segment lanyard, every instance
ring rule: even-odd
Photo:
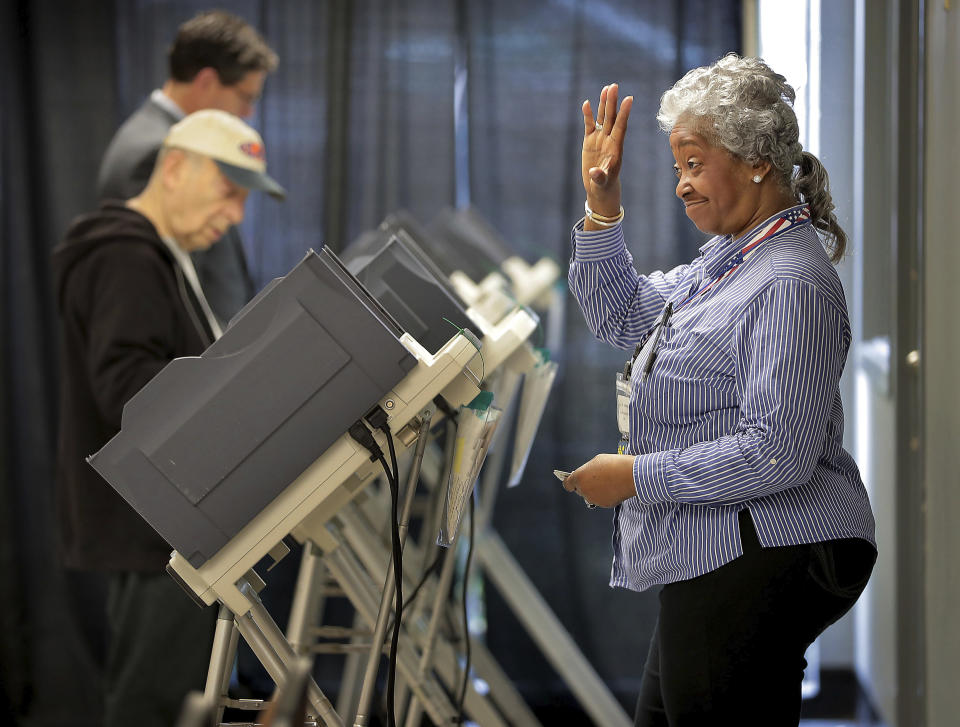
[[[630,377],[633,367],[642,353],[646,354],[643,356],[641,380],[645,381],[651,371],[656,354],[656,347],[663,328],[667,326],[674,311],[673,303],[668,302],[653,327],[641,340],[635,347],[634,354],[627,362],[624,368],[623,376],[626,380]]]
[[[633,355],[624,368],[623,376],[628,378],[641,352],[645,353],[642,365],[642,380],[646,380],[652,368],[656,355],[656,346],[663,328],[668,325],[672,315],[709,290],[720,281],[733,275],[744,262],[746,258],[764,242],[797,223],[809,219],[810,211],[806,204],[785,211],[749,236],[745,244],[724,266],[708,285],[687,297],[675,305],[671,302],[667,303],[654,326],[636,346]]]
[[[689,296],[674,306],[673,310],[678,311],[694,299],[705,293],[721,280],[731,276],[743,263],[748,255],[753,252],[764,242],[797,223],[809,219],[809,208],[805,205],[799,208],[792,208],[776,218],[766,227],[756,231],[754,239],[748,241],[723,267],[720,271],[708,285]]]

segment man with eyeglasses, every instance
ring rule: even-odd
[[[169,76],[162,88],[156,89],[138,110],[126,120],[113,137],[102,160],[98,178],[98,196],[102,199],[126,200],[139,194],[146,186],[162,143],[172,125],[189,114],[202,109],[222,110],[243,118],[251,117],[267,76],[278,64],[277,56],[255,29],[242,19],[224,11],[202,12],[181,25],[168,55]],[[220,324],[225,325],[255,293],[238,229],[231,226],[217,245],[191,255],[201,285]]]

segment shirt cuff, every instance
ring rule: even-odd
[[[611,258],[626,252],[626,245],[623,234],[622,226],[619,222],[607,229],[586,232],[583,228],[584,219],[580,219],[571,232],[573,247],[572,260],[579,262],[593,262]]]
[[[649,505],[674,501],[669,489],[666,470],[672,455],[668,450],[635,456],[633,468],[634,482],[638,500],[642,503]]]

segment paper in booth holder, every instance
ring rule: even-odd
[[[557,374],[558,364],[550,360],[549,349],[538,347],[535,351],[537,361],[533,369],[525,374],[517,419],[516,432],[508,486],[513,487],[520,482],[551,390]]]
[[[436,544],[445,547],[450,546],[454,540],[467,499],[471,494],[502,413],[501,409],[491,406],[493,396],[491,392],[483,391],[468,404],[460,407],[457,422],[456,438],[453,450],[453,461],[447,485],[440,528]]]

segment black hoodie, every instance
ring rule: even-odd
[[[120,428],[123,405],[173,358],[200,354],[214,339],[193,292],[171,254],[148,219],[120,202],[107,200],[96,212],[74,220],[63,243],[53,251],[52,264],[61,322],[60,426],[57,467],[57,497],[65,564],[80,569],[162,571],[172,548],[86,463],[86,457],[100,449]]]

